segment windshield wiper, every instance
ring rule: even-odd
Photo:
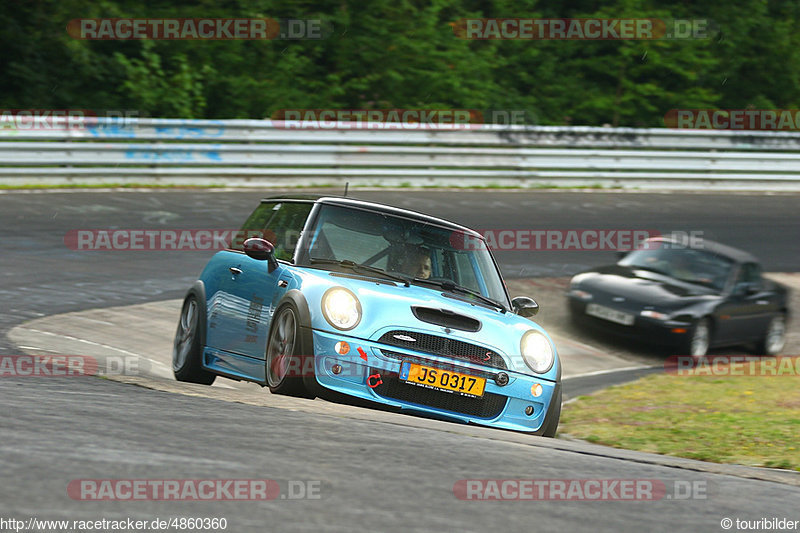
[[[457,284],[451,281],[437,281],[414,277],[413,282],[426,283],[438,286],[447,291],[460,293],[470,295],[485,303],[497,308],[504,314],[507,310],[505,306],[494,300],[484,296],[479,292]]]
[[[388,272],[379,268],[361,264],[348,260],[343,260],[316,258],[311,257],[309,262],[312,264],[328,264],[337,265],[352,269],[353,271],[360,270],[379,275],[398,282],[403,283],[406,287],[410,286],[409,280],[402,276]]]

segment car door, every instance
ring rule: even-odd
[[[722,332],[724,341],[745,341],[755,339],[762,335],[771,316],[778,311],[777,297],[774,291],[764,282],[759,265],[751,261],[740,265],[739,271],[732,291],[726,302],[721,305],[719,310],[721,321],[725,323]]]
[[[263,208],[269,210],[271,216],[258,219],[266,219],[262,228],[264,238],[274,245],[278,267],[271,272],[267,261],[253,259],[242,252],[237,253],[238,257],[233,268],[227,296],[232,311],[229,315],[232,321],[228,329],[233,334],[229,344],[225,350],[257,359],[265,359],[267,343],[272,316],[274,312],[275,298],[279,280],[290,266],[294,256],[295,246],[313,205],[311,202],[301,202],[281,201],[261,204]]]
[[[233,293],[242,272],[245,259],[249,259],[242,251],[243,241],[252,236],[263,236],[263,229],[274,213],[277,202],[263,202],[255,209],[229,243],[228,248],[218,253],[211,259],[202,276],[206,289],[208,320],[207,324],[206,343],[209,347],[239,353],[237,348],[242,342],[240,327],[241,313],[239,308],[243,305],[249,310],[249,302],[241,302]]]

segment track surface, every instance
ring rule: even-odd
[[[509,530],[654,530],[719,531],[720,518],[798,517],[796,487],[649,464],[644,453],[615,458],[599,447],[555,449],[541,438],[520,442],[490,430],[465,435],[451,424],[427,422],[413,429],[407,417],[370,420],[367,410],[313,413],[314,402],[304,409],[258,407],[171,394],[101,380],[60,378],[48,380],[2,380],[0,394],[8,415],[0,419],[3,478],[0,494],[4,516],[84,519],[171,516],[226,516],[231,531],[298,530],[453,530],[480,531],[499,526]],[[26,319],[63,312],[180,297],[210,256],[209,252],[83,252],[67,250],[62,238],[69,229],[236,229],[263,192],[162,191],[158,192],[77,192],[0,194],[0,249],[1,353],[17,353],[3,333]],[[515,192],[378,192],[357,192],[358,197],[416,209],[481,229],[639,229],[703,231],[705,237],[748,249],[764,260],[766,271],[800,271],[796,242],[800,231],[796,196]],[[259,478],[322,481],[322,499],[263,503],[75,502],[66,497],[66,483],[77,478]],[[462,502],[453,497],[453,484],[460,479],[505,478],[634,478],[699,481],[708,484],[708,499],[649,503],[569,502]],[[506,276],[562,276],[613,260],[613,252],[501,252],[496,255]],[[591,388],[608,379],[596,375]]]

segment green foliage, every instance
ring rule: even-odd
[[[573,0],[546,3],[535,0],[396,0],[296,2],[263,0],[162,0],[144,3],[124,0],[34,0],[0,3],[1,73],[0,108],[134,110],[142,116],[202,118],[265,118],[282,109],[449,108],[486,110],[523,110],[535,123],[663,127],[663,115],[672,108],[798,108],[800,97],[800,3],[786,0],[712,0],[698,5],[676,0],[613,0],[598,9],[596,2]],[[68,20],[99,17],[256,17],[322,19],[332,26],[332,33],[324,40],[222,41],[93,41],[72,39],[65,30]],[[712,19],[712,30],[705,39],[589,41],[467,40],[455,36],[453,22],[471,17]]]

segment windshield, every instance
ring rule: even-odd
[[[682,281],[707,286],[719,291],[723,290],[729,277],[733,264],[732,260],[703,250],[688,248],[669,243],[661,243],[655,247],[653,242],[646,243],[642,248],[632,252],[617,263],[622,266],[627,266],[657,272]]]
[[[378,212],[330,205],[322,205],[310,235],[306,241],[308,249],[305,257],[319,268],[332,268],[331,261],[346,261],[403,276],[413,283],[422,285],[443,284],[445,290],[451,290],[453,285],[464,288],[507,306],[507,297],[497,268],[483,240],[461,232],[416,220]],[[469,295],[461,291],[458,296],[469,300]],[[357,270],[361,274],[369,274],[368,270]]]

